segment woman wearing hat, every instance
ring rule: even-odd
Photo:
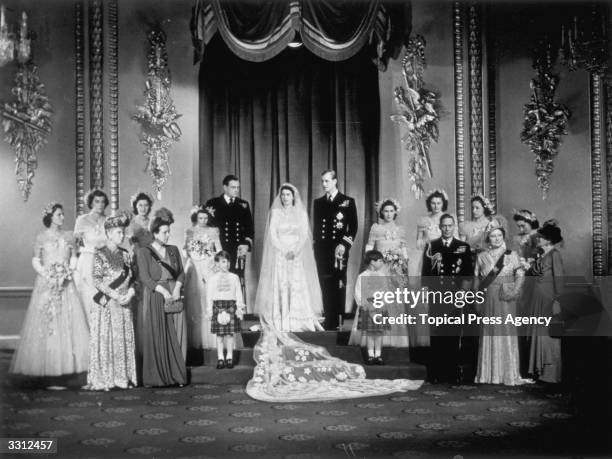
[[[132,286],[135,280],[131,268],[131,257],[127,250],[121,247],[125,237],[125,230],[131,221],[128,212],[120,212],[104,220],[104,225],[107,241],[105,246],[96,250],[94,254],[93,281],[97,292],[93,297],[94,305],[90,313],[89,369],[86,388],[92,390],[109,390],[116,387],[125,389],[137,385],[135,353],[135,341],[132,312],[130,304],[136,292]]]
[[[548,220],[537,232],[538,247],[541,253],[529,271],[530,275],[537,276],[531,299],[534,317],[548,317],[561,311],[557,299],[564,291],[564,271],[561,253],[556,246],[563,241],[560,228],[555,220]],[[559,339],[551,338],[546,326],[533,326],[531,333],[531,339],[529,365],[529,372],[542,381],[552,383],[561,382],[561,344]]]

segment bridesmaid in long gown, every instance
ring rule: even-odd
[[[401,208],[397,200],[391,198],[387,198],[378,203],[376,207],[380,222],[373,224],[370,230],[365,250],[377,250],[384,255],[386,275],[393,276],[401,285],[396,286],[402,288],[408,286],[408,258],[405,229],[401,226],[396,224],[395,220]],[[383,335],[382,345],[393,347],[409,347],[409,327],[405,325],[398,325],[392,324],[391,329]],[[365,342],[365,338],[357,327],[359,320],[356,316],[353,325],[349,343],[360,345]],[[400,314],[414,312],[409,307],[403,305],[389,305],[389,316],[399,316]]]
[[[208,225],[212,219],[209,211],[199,205],[191,210],[190,217],[193,226],[185,230],[184,247],[187,258],[185,269],[185,306],[188,324],[188,344],[190,348],[198,348],[212,349],[216,348],[216,336],[210,332],[211,326],[210,320],[204,313],[206,302],[207,281],[214,272],[214,257],[217,252],[222,250],[219,238],[219,229]]]
[[[152,209],[153,202],[153,198],[149,193],[143,192],[137,192],[131,199],[131,205],[134,216],[126,230],[126,235],[135,253],[140,247],[145,247],[151,243],[154,239],[149,229],[150,221],[149,215]]]
[[[90,355],[87,389],[107,391],[115,387],[124,389],[137,386],[134,330],[132,310],[130,304],[136,292],[132,286],[134,280],[131,267],[132,263],[130,253],[119,245],[124,241],[125,229],[131,220],[127,213],[118,213],[106,219],[104,226],[107,237],[107,245],[95,251],[93,276],[95,288],[99,291],[94,297],[94,308],[90,316],[91,336],[89,347]]]
[[[91,212],[79,216],[75,223],[74,235],[81,245],[80,253],[75,274],[75,283],[80,295],[87,319],[89,321],[89,314],[94,306],[93,297],[96,291],[93,281],[93,271],[94,253],[96,249],[104,246],[106,242],[106,237],[104,229],[105,214],[105,210],[109,203],[109,199],[104,191],[97,189],[93,189],[86,195],[85,200],[87,206]]]
[[[185,361],[187,344],[186,339],[186,324],[184,318],[184,311],[177,313],[166,313],[164,306],[166,301],[178,300],[181,296],[181,289],[185,278],[179,248],[167,244],[170,234],[170,225],[175,221],[169,210],[163,208],[158,210],[151,224],[151,231],[155,239],[149,246],[139,249],[137,253],[138,273],[139,279],[143,286],[143,309],[140,340],[142,340],[141,348],[143,352],[142,376],[143,384],[148,387],[183,385],[187,382]]]
[[[485,238],[485,242],[490,244],[489,248],[478,255],[475,271],[476,282],[480,290],[486,289],[485,302],[477,308],[482,311],[482,317],[501,318],[503,322],[508,314],[516,315],[516,301],[520,294],[524,278],[524,267],[515,251],[507,250],[505,242],[505,230],[500,227],[495,227],[489,230]],[[523,384],[527,381],[520,378],[519,363],[519,352],[516,326],[503,323],[499,324],[482,324],[480,330],[476,383],[514,385]]]
[[[149,227],[151,220],[149,217],[154,200],[151,194],[141,191],[130,197],[130,202],[132,210],[134,216],[131,220],[129,225],[126,229],[126,241],[123,246],[131,252],[133,257],[133,268],[136,272],[136,254],[139,248],[148,246],[154,239]],[[136,282],[134,286],[136,294],[132,302],[133,303],[134,327],[136,338],[138,361],[140,363],[142,355],[140,334],[140,330],[143,319],[142,314],[143,289],[141,284]]]
[[[87,320],[71,275],[76,263],[76,253],[71,232],[63,231],[64,215],[61,203],[52,202],[43,210],[43,224],[47,228],[36,236],[32,265],[37,274],[34,287],[21,332],[21,340],[11,363],[10,372],[33,376],[57,376],[87,371],[88,363],[88,344],[89,338]],[[64,388],[59,386],[53,386],[49,388],[57,389]]]
[[[560,229],[555,220],[549,220],[537,231],[538,237],[538,247],[542,253],[529,271],[530,275],[537,276],[531,299],[534,317],[548,317],[560,312],[560,306],[557,298],[564,293],[564,268],[561,254],[557,247],[563,240]],[[529,373],[534,375],[538,379],[545,382],[554,383],[561,382],[561,340],[550,337],[546,326],[532,326],[529,368]]]
[[[512,247],[525,262],[532,265],[539,255],[537,239],[537,230],[539,227],[539,222],[534,213],[526,209],[513,212],[513,219],[518,229],[518,234],[513,237],[512,243]],[[533,316],[533,305],[531,299],[536,278],[527,274],[520,297],[517,302],[517,313],[521,316]],[[519,337],[519,349],[521,368],[521,374],[525,377],[529,375],[529,371],[530,333],[522,333]]]

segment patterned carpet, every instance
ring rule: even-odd
[[[195,384],[184,388],[89,392],[74,388],[64,391],[49,391],[36,387],[37,381],[26,382],[6,377],[11,353],[0,351],[0,374],[3,380],[1,437],[54,437],[59,439],[58,457],[281,457],[285,458],[348,457],[488,457],[494,455],[502,457],[555,457],[589,453],[602,455],[602,450],[583,434],[583,425],[570,413],[568,397],[552,388],[536,385],[519,387],[426,385],[417,391],[381,397],[320,403],[286,404],[271,404],[255,401],[246,396],[242,386],[221,386],[213,384]]]

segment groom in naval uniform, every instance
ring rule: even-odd
[[[249,203],[239,197],[240,191],[240,183],[238,177],[228,174],[223,180],[224,193],[220,196],[208,200],[204,206],[210,213],[219,229],[219,235],[222,248],[230,254],[230,271],[239,276],[245,301],[247,297],[245,286],[245,267],[246,255],[252,248],[254,233],[253,221]]]
[[[314,253],[323,299],[325,322],[324,329],[329,330],[336,330],[339,325],[339,315],[344,313],[346,294],[347,264],[350,250],[354,242],[358,227],[356,206],[354,199],[338,191],[336,173],[332,170],[325,170],[321,176],[321,182],[325,195],[314,200],[313,213],[313,235]]]
[[[472,258],[469,244],[453,237],[455,225],[454,217],[449,214],[442,214],[439,224],[442,236],[430,242],[425,249],[423,256],[422,273],[423,285],[428,287],[430,292],[440,292],[444,296],[445,292],[456,292],[470,288],[473,274]],[[431,325],[431,351],[428,369],[428,377],[431,382],[455,382],[462,377],[460,364],[464,355],[472,352],[473,337],[462,336],[465,329],[460,325],[447,325],[435,326]],[[429,304],[430,316],[443,318],[445,315],[457,318],[466,313],[467,306],[459,309],[455,304],[446,304],[438,301],[434,302],[430,300]]]

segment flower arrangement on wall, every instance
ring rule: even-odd
[[[145,84],[145,102],[137,107],[137,111],[132,117],[141,124],[142,130],[140,140],[145,147],[146,168],[153,180],[153,187],[159,200],[161,198],[161,192],[171,174],[169,163],[169,150],[173,143],[179,140],[181,131],[176,121],[181,115],[177,112],[170,94],[171,82],[166,46],[166,34],[160,29],[148,32],[150,47],[148,55],[148,75]]]
[[[390,117],[392,121],[405,128],[405,133],[401,139],[404,147],[409,156],[409,176],[411,183],[411,190],[418,200],[424,195],[423,184],[426,176],[433,177],[429,152],[432,142],[437,142],[439,137],[439,112],[440,108],[439,95],[425,87],[423,76],[426,67],[425,52],[426,41],[423,36],[418,35],[410,39],[402,63],[402,71],[406,87],[397,87],[394,92],[395,100],[401,112]]]
[[[22,194],[24,201],[28,200],[33,184],[33,180],[38,163],[38,154],[51,132],[51,122],[52,108],[39,77],[37,66],[32,62],[31,43],[31,37],[27,25],[27,16],[24,11],[21,18],[19,36],[16,42],[15,51],[11,41],[8,52],[3,54],[2,66],[14,58],[17,63],[17,68],[11,93],[15,98],[14,102],[5,102],[0,110],[3,119],[2,123],[5,140],[15,152],[15,170],[18,186]],[[2,7],[2,27],[6,29],[4,13],[4,7]],[[3,43],[3,50],[7,50],[6,43]]]
[[[558,153],[559,147],[562,141],[562,136],[567,134],[567,126],[571,113],[565,105],[557,103],[554,99],[557,86],[560,79],[552,73],[550,54],[539,59],[535,63],[536,77],[531,80],[530,86],[533,92],[529,102],[524,107],[524,116],[523,129],[520,136],[522,142],[528,145],[535,157],[535,172],[544,200],[550,187],[550,177],[554,169],[554,160]]]

